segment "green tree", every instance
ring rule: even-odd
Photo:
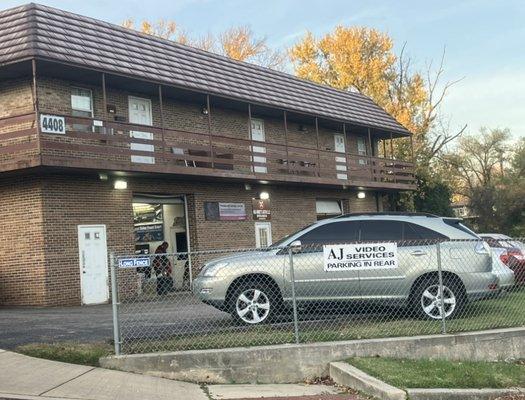
[[[510,132],[506,129],[493,129],[481,128],[479,135],[468,135],[461,138],[458,147],[443,157],[444,164],[449,167],[448,171],[456,193],[467,199],[470,207],[476,218],[477,229],[484,232],[492,231],[514,235],[525,235],[525,178],[524,174],[525,158],[525,140],[523,139],[514,144],[510,144]]]

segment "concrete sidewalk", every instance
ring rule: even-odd
[[[338,389],[332,386],[295,384],[265,385],[212,385],[205,387],[194,384],[150,376],[92,367],[71,364],[35,358],[8,351],[0,350],[0,400],[106,400],[211,400],[255,399],[263,397],[267,400],[275,399],[306,400],[358,400],[358,397],[351,395],[340,395]]]
[[[209,399],[199,385],[148,376],[84,366],[75,365],[29,357],[15,353],[0,350],[0,399],[44,399],[49,400],[55,398],[65,399],[100,400],[136,400],[150,399],[155,400],[205,400]]]

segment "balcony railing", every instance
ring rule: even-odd
[[[111,121],[103,121],[86,118],[64,116],[66,124],[65,134],[51,134],[41,133],[39,145],[43,165],[51,166],[178,174],[275,181],[394,188],[412,188],[414,184],[413,164],[409,162],[295,146],[270,142],[262,142],[207,133],[198,133]],[[19,146],[26,142],[33,144],[36,131],[25,130],[15,133],[2,134],[0,129],[0,153],[10,151],[3,142],[9,137],[26,138]],[[11,147],[15,153],[18,148]]]

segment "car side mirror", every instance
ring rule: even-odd
[[[302,244],[300,240],[296,240],[292,242],[291,242],[289,246],[292,253],[295,254],[300,253],[302,250]]]

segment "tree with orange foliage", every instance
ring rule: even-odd
[[[404,55],[404,45],[399,57],[393,51],[393,40],[386,34],[371,28],[337,26],[333,31],[318,39],[308,32],[303,38],[290,49],[290,57],[297,76],[344,90],[354,90],[368,96],[392,115],[404,126],[414,134],[414,150],[420,161],[427,167],[431,159],[448,143],[457,137],[464,129],[452,134],[443,128],[443,123],[438,118],[438,110],[449,89],[456,82],[449,82],[442,86],[440,80],[443,73],[444,53],[437,71],[432,72],[430,66],[425,77],[418,72],[411,72],[411,60]],[[407,142],[397,142],[398,151],[406,157],[410,154]]]
[[[135,27],[135,22],[131,19],[123,21],[122,26],[129,29],[134,29],[146,34],[152,35],[195,47],[203,50],[217,53],[239,61],[244,61],[275,69],[283,69],[285,61],[285,55],[281,52],[271,49],[267,46],[265,37],[257,37],[248,26],[233,27],[215,36],[210,33],[198,38],[192,38],[184,31],[180,29],[174,21],[161,20],[154,22],[143,20],[138,28]]]

